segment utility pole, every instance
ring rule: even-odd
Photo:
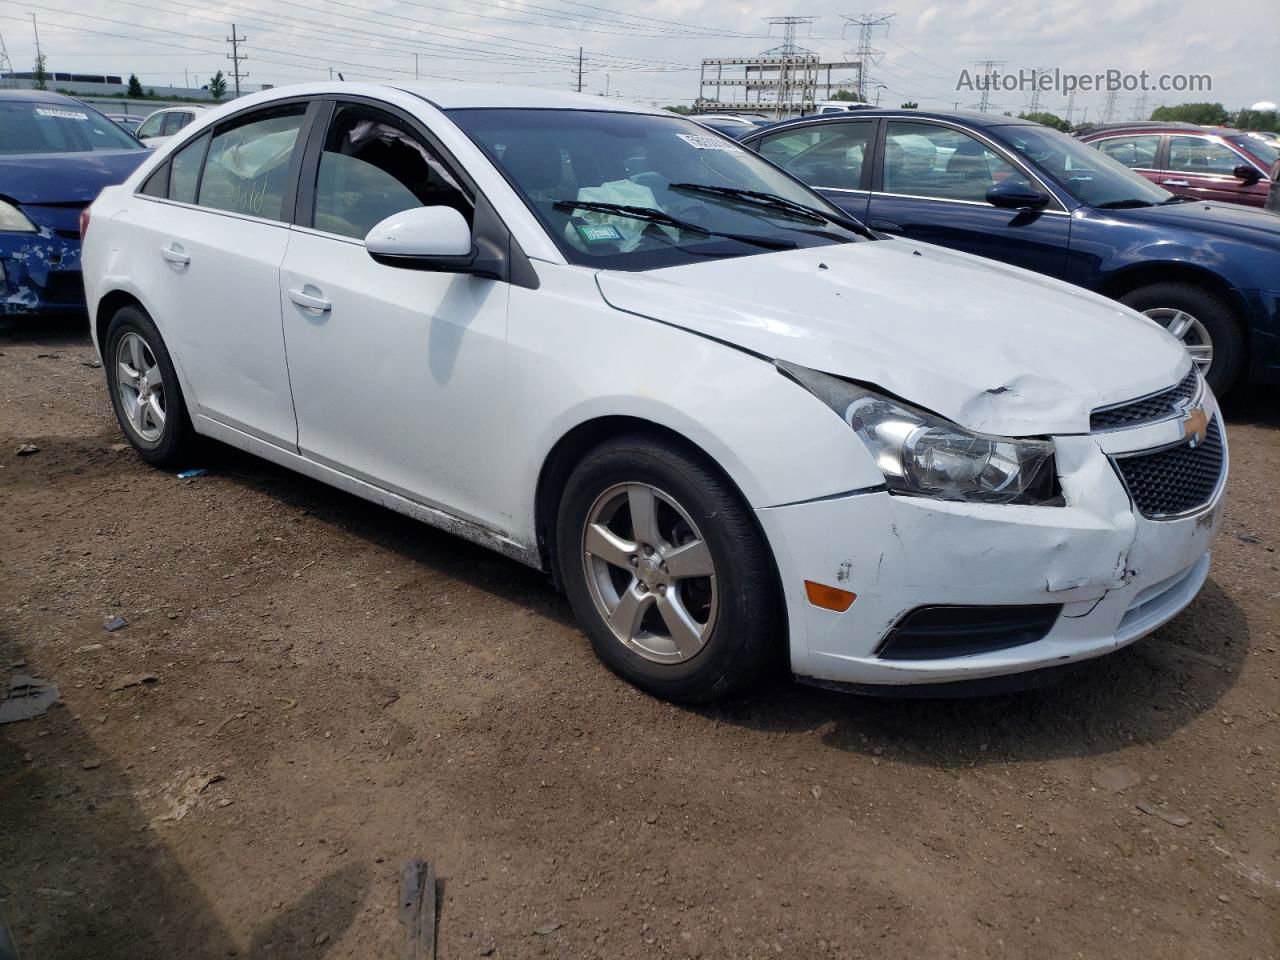
[[[415,76],[415,80],[418,80],[420,78],[419,71],[419,54],[415,52],[414,54]]]
[[[33,29],[35,40],[37,59],[41,57],[41,51],[38,30],[38,26],[36,14],[32,11],[31,16],[33,25]]]
[[[976,62],[976,65],[981,67],[986,77],[986,82],[982,90],[979,106],[980,113],[987,113],[990,103],[990,93],[992,82],[992,77],[995,67],[1003,65],[1006,61],[985,60]]]
[[[577,92],[582,93],[583,73],[583,49],[580,45],[578,58],[577,79]]]
[[[859,64],[858,75],[858,93],[862,102],[866,103],[866,78],[868,66],[872,64],[874,58],[880,55],[881,51],[873,49],[871,43],[875,29],[880,26],[885,26],[887,31],[888,25],[895,14],[881,15],[872,13],[855,16],[842,15],[849,25],[857,25],[859,29],[859,37],[856,52],[856,57]]]
[[[233,71],[235,95],[238,99],[241,94],[241,80],[248,77],[249,73],[242,73],[240,69],[240,62],[248,59],[247,55],[239,55],[238,48],[240,43],[246,42],[247,38],[237,34],[236,26],[233,22],[231,36],[225,40],[232,45],[232,54],[227,55],[227,59],[231,60],[233,64]]]

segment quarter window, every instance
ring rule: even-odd
[[[186,203],[195,203],[200,171],[211,136],[206,134],[177,151],[170,162],[171,169],[168,195],[169,199]]]
[[[1231,175],[1235,167],[1244,162],[1233,150],[1220,143],[1198,137],[1181,135],[1170,136],[1168,170],[1190,173]]]
[[[222,127],[213,136],[200,180],[198,203],[202,206],[275,220],[281,219],[284,197],[291,183],[290,164],[304,119],[305,104],[295,104],[266,113],[258,113],[230,128]]]
[[[455,208],[470,222],[473,205],[436,152],[394,116],[362,106],[340,106],[330,125],[317,173],[314,228],[362,240],[373,226],[390,216],[415,207],[441,205]]]
[[[759,148],[761,154],[799,179],[814,186],[844,189],[857,189],[861,187],[862,175],[872,123],[868,120],[817,124],[763,138]]]
[[[1026,176],[981,141],[954,129],[920,122],[893,121],[888,124],[885,145],[883,185],[884,192],[929,198],[983,202],[987,192],[994,184],[1007,180],[1028,181]]]
[[[1154,168],[1161,135],[1138,135],[1108,138],[1095,144],[1103,153],[1130,168]]]

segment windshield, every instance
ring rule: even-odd
[[[1238,146],[1268,167],[1276,163],[1280,156],[1280,148],[1273,142],[1261,136],[1249,134],[1249,135],[1227,137],[1229,141]]]
[[[1010,125],[993,127],[990,132],[1038,167],[1040,171],[1055,181],[1080,203],[1097,207],[1150,206],[1168,201],[1174,196],[1093,147],[1049,127],[1037,126]]]
[[[146,149],[108,118],[86,105],[55,102],[0,102],[0,155],[90,152],[100,150]]]
[[[476,142],[520,193],[571,263],[607,269],[638,270],[786,249],[850,242],[861,238],[851,230],[825,219],[844,216],[819,196],[732,141],[680,117],[603,111],[480,108],[449,110],[450,118]]]

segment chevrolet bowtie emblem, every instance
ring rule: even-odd
[[[1183,422],[1183,436],[1189,438],[1191,447],[1197,447],[1204,441],[1209,423],[1209,418],[1203,407],[1197,405],[1186,412]]]

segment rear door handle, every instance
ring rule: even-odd
[[[901,232],[903,228],[896,222],[880,219],[872,219],[868,221],[868,226],[873,229],[888,232]]]
[[[1177,179],[1168,179],[1161,182],[1164,185],[1169,186],[1190,187],[1189,181]]]
[[[290,289],[288,293],[291,300],[296,304],[307,309],[322,312],[329,312],[332,307],[332,303],[321,296],[313,295],[299,289]]]
[[[186,254],[180,244],[173,243],[168,246],[161,248],[161,253],[166,261],[179,265],[189,265],[191,261],[190,256]]]

